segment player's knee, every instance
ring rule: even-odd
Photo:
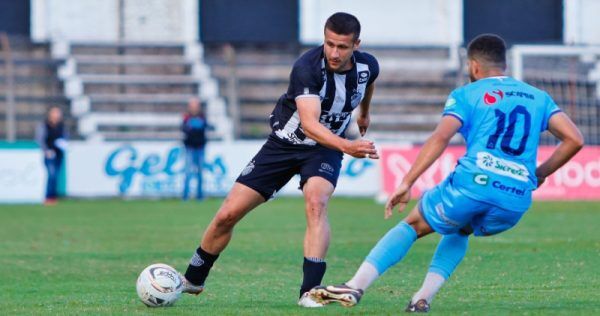
[[[309,219],[317,219],[321,218],[325,216],[327,211],[328,197],[317,195],[311,195],[306,198],[306,209],[307,215]]]
[[[432,229],[426,221],[421,217],[407,217],[404,221],[410,226],[411,226],[416,233],[418,237],[422,237],[426,235],[427,235],[433,231]]]
[[[220,229],[227,230],[232,230],[235,225],[238,221],[237,215],[236,217],[234,213],[235,212],[233,212],[221,209],[216,215],[214,221],[216,227]]]

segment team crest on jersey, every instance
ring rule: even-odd
[[[353,108],[357,106],[362,99],[363,96],[361,92],[354,89],[353,93],[351,96],[351,104]]]
[[[362,84],[367,82],[369,78],[369,71],[361,71],[359,72],[358,73],[358,84]]]
[[[504,96],[504,92],[501,90],[495,90],[491,92],[491,94],[487,92],[484,95],[484,100],[485,104],[489,105],[493,105],[494,104],[500,100],[502,100]]]

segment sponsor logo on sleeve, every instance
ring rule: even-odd
[[[369,77],[369,71],[362,71],[358,72],[358,83],[361,84],[366,83],[368,81]]]
[[[456,104],[456,100],[454,98],[450,97],[451,98],[448,98],[445,104],[444,109],[447,110],[452,109]]]

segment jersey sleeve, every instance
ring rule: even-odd
[[[373,56],[369,56],[370,58],[369,65],[370,75],[369,79],[367,83],[367,86],[369,86],[373,83],[374,83],[377,78],[379,74],[379,66],[378,62]]]
[[[288,91],[289,96],[295,99],[304,96],[319,96],[320,89],[319,78],[320,74],[311,67],[307,65],[300,63],[294,64],[294,66],[290,75],[290,83]]]
[[[541,131],[544,131],[548,129],[549,121],[551,117],[555,114],[562,112],[562,111],[554,101],[551,97],[550,95],[546,94],[546,100],[544,110],[544,116],[542,124],[542,127]]]
[[[468,126],[469,122],[469,118],[471,111],[470,107],[467,102],[464,101],[459,90],[453,90],[449,96],[445,104],[442,116],[452,116],[456,118],[461,122],[462,126],[460,129],[460,132],[464,131]]]

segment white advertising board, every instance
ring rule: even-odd
[[[46,173],[43,164],[43,158],[40,149],[2,149],[0,152],[0,203],[41,203],[45,197],[46,179]]]
[[[184,150],[178,143],[164,142],[106,143],[71,142],[67,155],[67,195],[78,197],[108,197],[112,196],[137,197],[173,197],[180,196],[183,186]],[[203,170],[203,186],[206,196],[224,196],[233,184],[238,175],[263,144],[263,141],[238,141],[236,142],[212,142],[207,146],[205,162]],[[345,156],[341,174],[336,191],[336,195],[360,196],[374,196],[379,190],[380,184],[377,164],[372,161]],[[300,178],[296,177],[279,193],[283,195],[298,195],[302,193],[297,189]]]

